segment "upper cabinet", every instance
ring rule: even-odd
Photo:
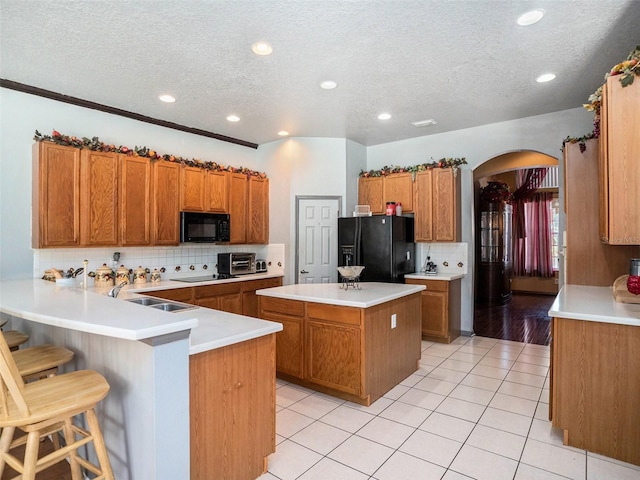
[[[121,239],[120,244],[124,246],[145,245],[151,245],[151,188],[152,184],[151,177],[152,171],[151,162],[149,158],[119,155],[120,169],[120,225]]]
[[[640,186],[640,104],[640,82],[636,80],[633,84],[623,87],[618,76],[610,76],[603,87],[601,109],[600,142],[600,235],[602,242],[614,245],[640,245],[640,197],[638,193]]]
[[[180,240],[179,223],[179,213],[180,201],[178,192],[180,188],[180,164],[164,161],[157,161],[153,163],[152,174],[152,221],[151,225],[152,231],[152,243],[155,245],[178,245]]]
[[[262,244],[267,244],[269,241],[269,179],[252,176],[249,177],[248,196],[247,225],[247,243]]]
[[[79,246],[80,240],[80,150],[73,147],[60,146],[50,142],[39,142],[33,145],[33,188],[32,247],[37,248]]]
[[[206,203],[206,186],[208,179],[206,170],[198,167],[190,166],[183,166],[180,171],[180,179],[181,183],[180,190],[180,210],[192,212],[204,212],[208,210],[208,206]]]
[[[229,209],[231,229],[230,238],[230,243],[243,244],[247,242],[247,230],[246,225],[247,211],[248,183],[246,175],[238,173],[231,173],[229,176]]]
[[[435,168],[422,171],[416,173],[415,187],[415,242],[456,242],[460,240],[461,232],[460,197],[461,193],[460,184],[460,175],[452,167],[446,168]]]
[[[383,177],[360,177],[358,184],[358,204],[363,205],[369,205],[370,209],[373,214],[381,214],[385,213],[385,205],[383,191]]]
[[[119,241],[118,202],[118,185],[119,169],[118,154],[109,152],[100,152],[83,149],[81,153],[80,171],[81,175],[80,191],[81,221],[81,246],[100,246],[117,245]]]
[[[384,176],[376,177],[360,177],[358,184],[358,204],[363,205],[369,205],[373,214],[384,214],[386,211],[386,202],[401,202],[403,213],[410,213],[414,211],[413,202],[413,174],[409,172],[406,173],[395,173]]]
[[[229,176],[228,172],[213,171],[207,170],[206,173],[207,180],[206,185],[206,204],[207,211],[214,213],[228,213],[228,204],[229,196],[228,192]]]

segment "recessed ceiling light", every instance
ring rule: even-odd
[[[382,113],[378,115],[378,119],[381,120],[387,120],[391,118],[391,115],[388,113]]]
[[[272,49],[271,45],[266,42],[257,42],[252,45],[252,50],[255,54],[260,55],[268,55],[272,53],[273,49]]]
[[[290,132],[282,130],[277,133],[280,136],[288,136]]]
[[[173,103],[177,100],[172,96],[167,94],[162,94],[164,95],[160,95],[159,98],[162,102],[169,103]]]
[[[327,80],[320,83],[320,87],[324,89],[333,89],[337,87],[337,83],[335,81],[329,80]]]
[[[535,79],[539,83],[543,83],[548,82],[556,78],[556,75],[552,73],[549,73],[541,75]]]
[[[235,115],[230,115],[226,117],[227,120],[231,122],[237,122],[241,119],[237,116]]]
[[[519,17],[517,21],[518,25],[523,26],[528,26],[536,23],[542,19],[545,13],[543,9],[536,9],[525,13]]]

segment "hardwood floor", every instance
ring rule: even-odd
[[[550,339],[550,318],[547,313],[556,296],[549,295],[514,293],[511,301],[504,305],[490,306],[476,304],[474,310],[474,333],[479,336],[543,345],[549,345]]]
[[[65,460],[62,461],[41,472],[36,475],[36,480],[72,480],[70,468],[68,462]],[[48,438],[41,442],[39,450],[39,458],[53,451],[53,444]],[[17,472],[7,465],[1,477],[1,480],[10,479],[17,475]],[[11,450],[11,453],[21,460],[24,458],[24,445]]]

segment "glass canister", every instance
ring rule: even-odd
[[[96,286],[112,286],[114,283],[114,274],[113,270],[105,264],[100,267],[96,269],[94,280]]]
[[[627,288],[629,292],[635,295],[640,295],[640,258],[637,259],[630,259],[630,265],[629,276],[627,280]]]
[[[130,283],[129,269],[127,268],[123,265],[122,265],[116,269],[116,284],[119,285],[123,283],[128,284]]]
[[[135,284],[146,283],[147,279],[147,276],[146,269],[141,266],[140,266],[134,271],[133,278],[133,283]]]

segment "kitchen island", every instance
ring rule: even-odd
[[[564,429],[564,444],[597,453],[640,466],[640,304],[619,303],[614,300],[612,287],[564,285],[548,312],[552,318],[551,345],[550,394],[549,416],[554,427]]]
[[[344,288],[345,284],[301,284],[258,290],[261,318],[281,323],[284,329],[276,335],[276,369],[278,377],[332,395],[365,405],[369,405],[418,369],[418,364],[421,354],[421,306],[420,293],[425,286],[367,282]]]
[[[48,343],[69,347],[76,355],[62,370],[92,369],[102,374],[110,384],[111,391],[98,406],[97,411],[116,478],[123,480],[145,478],[172,480],[178,478],[206,478],[213,471],[207,463],[215,461],[217,469],[230,468],[230,460],[238,457],[238,449],[228,452],[222,447],[240,442],[259,455],[256,461],[241,460],[247,469],[257,473],[245,474],[245,470],[234,478],[255,478],[266,469],[266,456],[275,449],[275,333],[281,329],[280,324],[195,306],[171,313],[127,301],[144,289],[138,287],[124,288],[117,299],[107,297],[102,290],[64,287],[39,279],[0,281],[0,312],[11,321],[7,328],[17,329],[29,334],[30,340],[25,346]],[[234,420],[226,425],[253,422],[247,429],[221,429],[212,435],[211,421],[228,418],[224,415],[233,415]],[[176,282],[151,287],[155,289],[189,287]],[[225,460],[220,463],[208,448],[225,454]],[[260,398],[259,405],[245,406],[255,398]],[[256,415],[261,421],[255,425]]]

